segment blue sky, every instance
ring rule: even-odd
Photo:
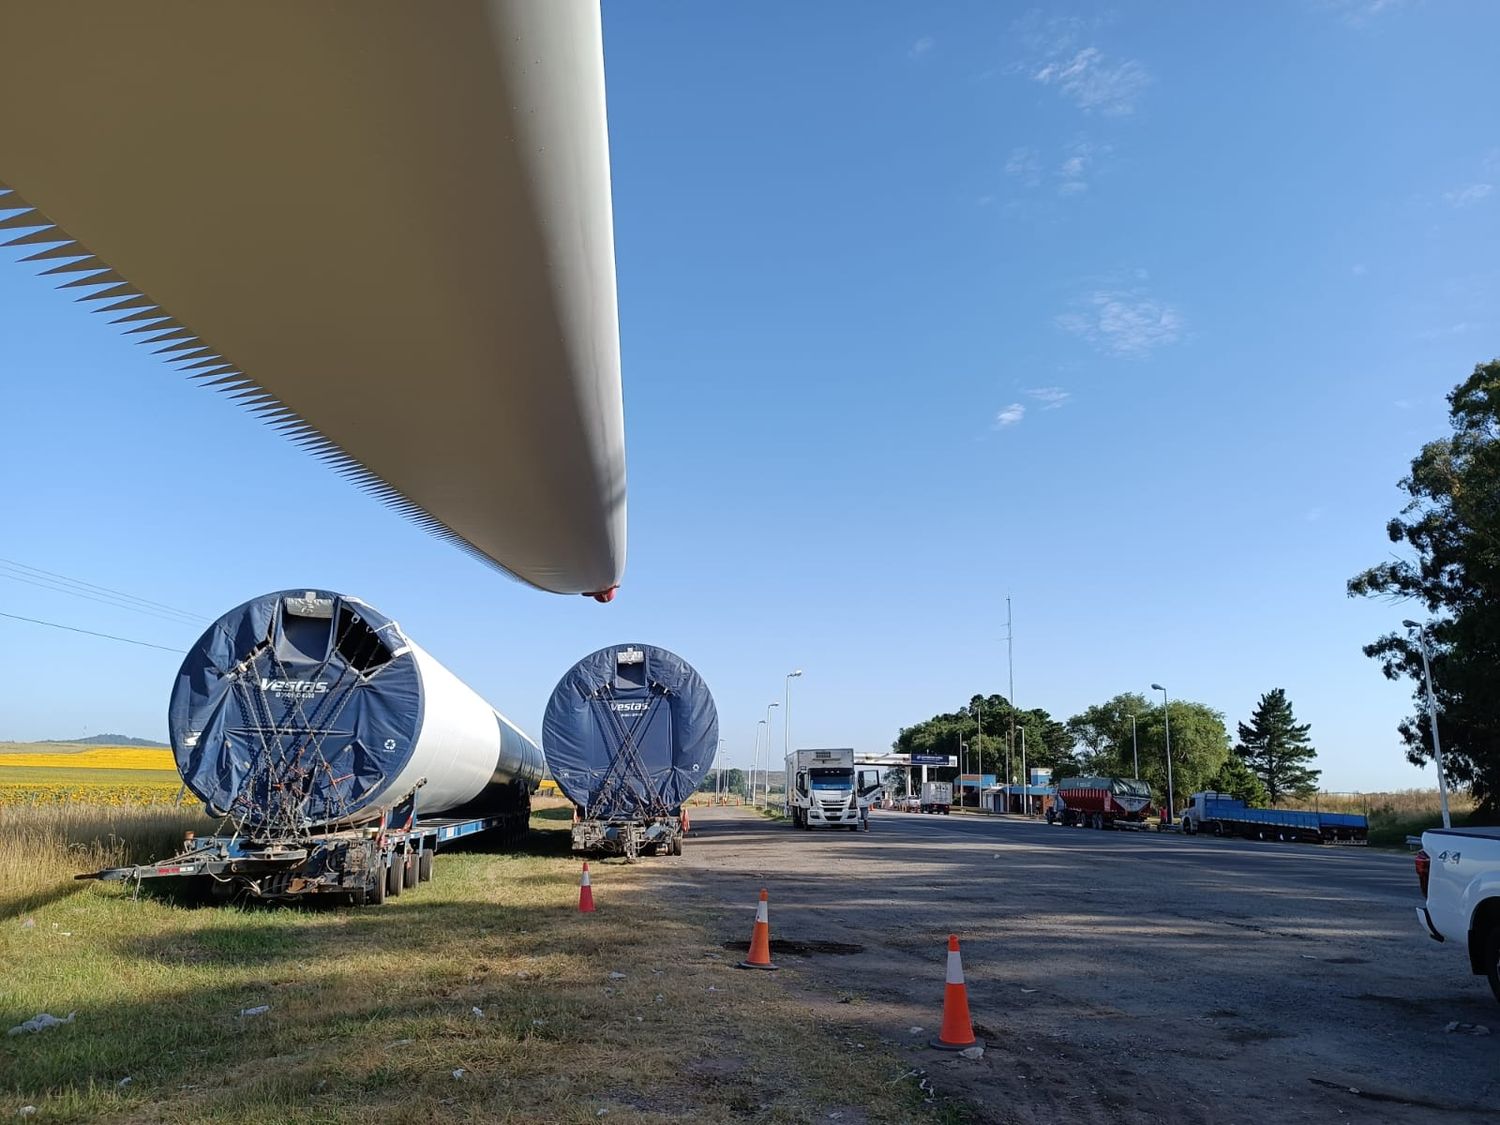
[[[1329,788],[1370,789],[1432,784],[1403,760],[1394,732],[1408,688],[1386,683],[1358,648],[1410,610],[1345,598],[1344,580],[1391,549],[1382,529],[1401,504],[1395,485],[1420,443],[1445,430],[1444,392],[1497,351],[1500,128],[1490,76],[1500,8],[1480,1],[1292,0],[1249,6],[1163,4],[1027,9],[994,3],[685,5],[616,0],[604,10],[631,480],[629,566],[612,606],[532,592],[423,535],[218,397],[191,385],[0,252],[0,369],[6,425],[0,555],[212,617],[254,594],[289,586],[329,586],[365,597],[533,735],[554,683],[585,652],[625,640],[663,644],[694,662],[716,693],[730,762],[745,763],[757,722],[792,668],[795,741],[882,750],[902,726],[1006,684],[1005,594],[1014,596],[1016,701],[1060,716],[1154,680],[1243,720],[1262,691],[1283,686],[1312,731]],[[0,738],[76,737],[89,730],[163,737],[174,655],[0,619]],[[0,609],[184,648],[198,630],[0,579]]]

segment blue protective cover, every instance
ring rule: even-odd
[[[564,794],[590,818],[631,820],[674,814],[703,780],[718,746],[717,710],[707,684],[689,664],[669,650],[632,643],[602,649],[581,660],[562,678],[551,696],[543,721],[543,746],[549,770]]]
[[[228,815],[254,826],[324,823],[355,818],[410,759],[422,721],[422,696],[419,671],[404,639],[394,622],[367,605],[328,591],[294,590],[268,594],[247,602],[217,619],[190,650],[179,671],[169,705],[169,734],[182,780],[214,816]],[[289,605],[311,607],[313,616],[289,611]]]

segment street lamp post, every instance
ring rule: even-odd
[[[784,731],[784,756],[788,758],[791,754],[790,737],[790,718],[789,693],[790,679],[795,678],[800,678],[803,674],[802,670],[798,669],[787,674],[784,679],[784,701],[785,705],[783,709]]]
[[[1139,759],[1138,750],[1137,717],[1134,713],[1128,716],[1132,724],[1132,736],[1134,771],[1134,778],[1139,781]]]
[[[752,758],[748,775],[748,798],[753,808],[757,801],[756,790],[756,777],[760,758],[761,738],[761,728],[767,726],[765,719],[757,721],[754,746],[752,752]]]
[[[771,736],[771,711],[781,705],[776,702],[772,702],[767,705],[765,722],[767,727],[765,749],[763,760],[763,786],[762,790],[765,806],[769,808],[769,772]]]
[[[1167,691],[1162,685],[1153,683],[1151,689],[1161,691],[1163,695],[1163,703],[1168,791],[1166,823],[1172,823],[1175,806],[1175,796],[1173,784],[1170,736],[1170,723]]]
[[[1448,793],[1438,729],[1437,708],[1431,674],[1427,631],[1425,626],[1409,619],[1403,621],[1403,625],[1415,632],[1422,659],[1429,720],[1434,749],[1435,761],[1438,777],[1443,824],[1444,828],[1451,828]]]

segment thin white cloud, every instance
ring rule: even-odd
[[[1025,392],[1028,396],[1040,403],[1043,410],[1051,410],[1063,407],[1073,398],[1072,393],[1060,387],[1052,386],[1050,387],[1030,388]]]
[[[1097,145],[1085,139],[1075,141],[1064,149],[1065,155],[1056,172],[1059,194],[1066,196],[1080,195],[1088,191],[1090,185],[1089,178],[1096,169],[1098,158],[1108,155],[1113,149],[1108,145]]]
[[[1031,72],[1032,79],[1044,85],[1055,87],[1085,113],[1096,111],[1109,116],[1124,116],[1133,112],[1139,98],[1151,81],[1151,76],[1142,64],[1132,59],[1112,60],[1097,47],[1087,46],[1064,56],[1046,59]]]
[[[1138,291],[1097,290],[1081,301],[1078,308],[1055,318],[1059,327],[1086,340],[1102,351],[1121,357],[1140,358],[1180,340],[1184,327],[1183,317],[1177,309]]]
[[[1304,518],[1306,522],[1312,523],[1320,520],[1324,512],[1323,507],[1314,507],[1306,511]]]
[[[935,46],[935,40],[929,36],[924,36],[917,39],[911,46],[908,52],[909,58],[918,59],[930,53]]]
[[[1472,205],[1481,201],[1490,196],[1494,187],[1488,183],[1474,183],[1444,193],[1443,198],[1451,206],[1460,208]]]
[[[1019,424],[1025,416],[1026,408],[1024,404],[1017,402],[1010,404],[998,412],[995,419],[995,428],[1006,428]]]
[[[1040,182],[1042,165],[1040,155],[1036,149],[1028,147],[1017,147],[1012,150],[1006,162],[1005,171],[1008,176],[1018,179],[1027,186],[1035,186]]]
[[[1315,7],[1333,13],[1348,25],[1355,27],[1363,26],[1383,13],[1406,6],[1407,0],[1314,0]]]
[[[1472,326],[1467,322],[1458,322],[1445,326],[1432,328],[1423,330],[1417,333],[1417,340],[1434,340],[1450,338],[1462,335],[1468,332]]]

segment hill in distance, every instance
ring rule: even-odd
[[[162,742],[136,738],[115,734],[100,734],[83,738],[68,740],[56,740],[60,743],[72,745],[90,745],[114,747],[158,748],[170,748],[168,744]]]

